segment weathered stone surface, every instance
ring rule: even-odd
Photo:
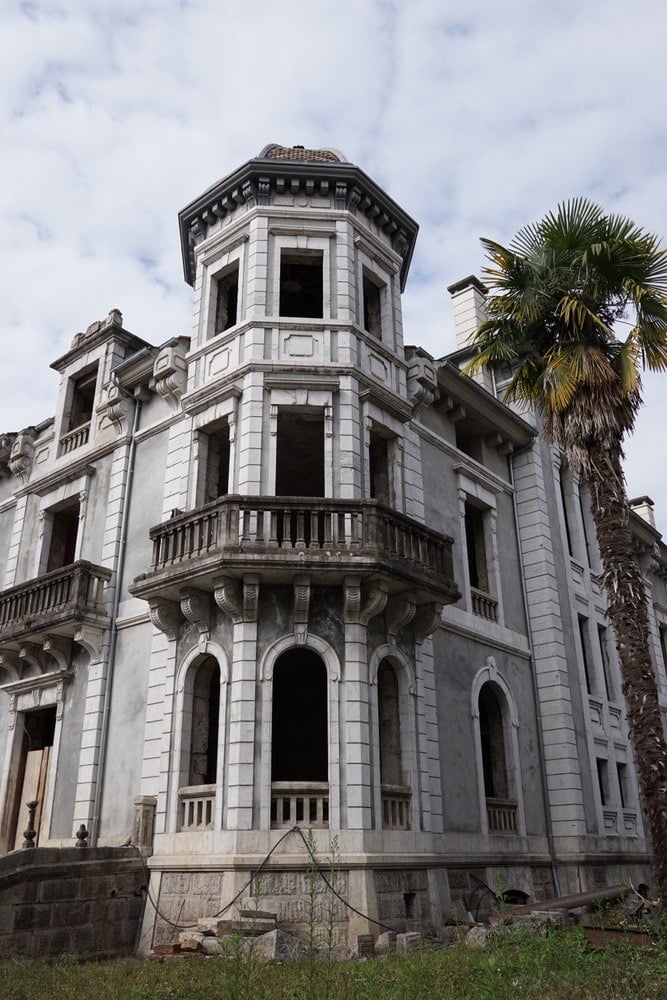
[[[230,933],[231,921],[220,917],[206,917],[204,918],[199,918],[197,922],[197,930],[201,933],[208,936],[221,937],[226,933]]]
[[[378,953],[391,953],[396,951],[396,942],[397,936],[396,932],[388,931],[379,935],[375,943],[375,948]]]
[[[256,937],[269,932],[275,929],[275,917],[271,919],[257,918],[253,917],[242,917],[231,921],[231,932],[240,934],[243,936]]]
[[[219,940],[213,936],[205,936],[202,941],[201,946],[201,951],[207,955],[217,955],[223,953],[223,949]]]
[[[404,954],[412,951],[418,948],[422,941],[422,935],[418,932],[406,932],[406,933],[396,935],[396,949],[399,954]]]
[[[298,940],[293,936],[279,929],[275,929],[254,939],[252,949],[253,955],[266,960],[286,960],[298,958],[301,950]]]
[[[469,930],[464,939],[465,943],[468,947],[479,948],[484,948],[489,937],[490,933],[488,928],[481,926],[475,926]]]
[[[356,936],[356,956],[362,958],[367,958],[374,957],[375,953],[375,940],[373,934],[362,934]]]
[[[204,935],[195,931],[187,930],[180,933],[179,938],[180,949],[185,952],[196,952],[201,950]]]
[[[441,938],[444,945],[449,946],[456,944],[464,938],[468,932],[468,927],[465,925],[449,925],[442,928]]]

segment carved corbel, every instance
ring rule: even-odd
[[[416,601],[414,595],[406,592],[401,594],[393,595],[386,604],[385,617],[388,638],[390,643],[395,646],[398,631],[407,625],[413,620],[416,610]]]
[[[422,408],[432,405],[437,396],[437,379],[434,366],[425,359],[420,357],[414,357],[408,370],[407,383],[408,395],[415,414]]]
[[[434,602],[432,603],[424,604],[417,607],[413,622],[413,626],[415,641],[417,645],[421,645],[426,638],[436,630],[441,621],[441,612],[444,604]]]
[[[115,383],[111,383],[108,388],[107,396],[108,406],[106,412],[108,418],[114,427],[117,433],[120,434],[124,431],[125,427],[129,427],[132,421],[134,406],[131,400],[120,389]]]
[[[255,622],[257,619],[259,590],[259,576],[252,574],[246,574],[243,579],[243,617],[246,622]]]
[[[362,588],[360,577],[345,577],[344,586],[344,620],[349,623],[359,624],[367,626],[372,618],[382,613],[387,603],[388,595],[387,581],[379,580],[368,586]]]
[[[293,613],[294,631],[297,644],[304,645],[307,639],[308,633],[308,622],[311,582],[310,576],[298,576],[294,578],[294,608]]]
[[[176,640],[181,622],[181,609],[177,602],[163,598],[151,598],[149,601],[149,608],[150,618],[153,626],[166,635],[169,640],[174,641]]]
[[[42,645],[42,649],[55,660],[59,669],[67,671],[69,668],[71,657],[71,647],[69,641],[57,636],[47,636]]]
[[[166,344],[159,352],[155,360],[153,369],[154,387],[156,392],[167,400],[172,409],[178,410],[182,394],[185,390],[187,382],[187,367],[185,357],[185,346],[180,342]]]
[[[101,660],[104,634],[104,630],[93,626],[86,625],[77,627],[74,634],[74,640],[78,645],[82,646],[89,656],[91,663]]]
[[[21,662],[15,654],[9,651],[4,651],[0,650],[0,670],[4,670],[7,674],[9,679],[1,683],[10,683],[18,681],[21,667]]]
[[[180,591],[180,609],[183,615],[191,624],[195,625],[199,632],[199,649],[204,651],[210,635],[210,626],[211,612],[209,595],[193,588],[185,588]]]
[[[29,428],[17,434],[12,446],[9,461],[9,467],[12,473],[18,477],[22,484],[26,484],[30,476],[34,461],[34,428]]]
[[[218,607],[224,612],[229,615],[234,623],[242,622],[243,610],[243,598],[241,585],[237,579],[229,577],[221,577],[214,580],[213,584],[214,588],[213,592],[215,601]]]
[[[31,643],[24,643],[19,647],[18,656],[23,665],[22,672],[28,669],[32,669],[36,670],[38,675],[44,673],[42,650],[38,645]]]

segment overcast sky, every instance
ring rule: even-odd
[[[289,4],[268,0],[3,0],[0,4],[0,174],[2,345],[0,376],[0,433],[36,423],[54,412],[58,377],[47,366],[69,347],[73,334],[118,306],[128,329],[154,344],[190,331],[191,289],[183,282],[177,224],[178,209],[271,142],[336,147],[373,177],[421,226],[404,303],[405,338],[439,357],[455,348],[448,284],[483,267],[480,235],[508,242],[517,230],[571,196],[586,195],[666,238],[667,219],[665,79],[667,7],[656,0],[503,0],[318,0]],[[645,408],[626,450],[629,495],[649,494],[656,501],[658,525],[667,532],[667,464],[659,442],[667,425],[667,401],[660,377],[645,377]]]

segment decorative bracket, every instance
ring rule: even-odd
[[[401,594],[393,595],[389,600],[386,607],[385,616],[388,638],[391,645],[395,645],[398,631],[410,623],[413,619],[415,615],[417,605],[414,595],[408,591]]]
[[[50,635],[45,637],[44,641],[41,648],[55,660],[59,669],[66,671],[69,667],[71,656],[71,646],[69,642],[60,637]]]
[[[9,676],[9,680],[2,683],[10,683],[18,681],[21,666],[21,662],[14,653],[0,650],[0,670],[4,670]]]
[[[209,595],[194,588],[185,588],[180,591],[180,609],[184,617],[191,623],[196,626],[199,632],[199,649],[204,652],[210,635],[210,624],[211,612]]]
[[[295,637],[298,645],[304,645],[307,639],[308,633],[308,620],[311,585],[311,576],[303,575],[294,578],[294,607],[293,616]]]
[[[11,448],[10,457],[8,465],[11,472],[19,478],[22,484],[26,484],[30,476],[34,460],[34,440],[35,432],[34,428],[29,428],[17,434]]]
[[[151,623],[170,640],[175,641],[177,637],[181,621],[181,610],[178,603],[167,599],[158,597],[149,599],[149,608]]]
[[[421,645],[425,639],[437,629],[441,622],[441,615],[443,604],[435,602],[424,604],[417,607],[413,622],[414,635],[416,644]]]
[[[85,649],[89,656],[91,663],[99,661],[102,655],[102,649],[104,633],[103,629],[87,625],[76,627],[74,635],[74,641]]]
[[[221,577],[214,580],[214,598],[219,608],[230,616],[235,624],[242,622],[254,622],[257,618],[259,587],[259,576],[252,574],[245,574],[242,583],[232,577]]]
[[[350,576],[345,578],[344,585],[344,620],[348,623],[368,626],[370,620],[384,610],[388,597],[388,586],[386,581],[382,579],[375,581],[367,587],[362,587],[360,577]]]

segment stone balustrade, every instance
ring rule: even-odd
[[[133,591],[138,597],[159,593],[165,581],[206,574],[207,566],[215,567],[217,572],[236,563],[247,571],[252,568],[311,565],[320,570],[353,572],[359,568],[397,573],[433,593],[433,597],[447,604],[459,596],[453,581],[452,539],[372,500],[359,500],[287,497],[227,496],[187,513],[177,512],[174,517],[150,530],[153,552],[151,572],[135,580]]]
[[[513,800],[494,798],[487,798],[486,803],[488,830],[490,834],[517,834],[517,803]]]
[[[88,443],[91,427],[91,423],[87,422],[75,428],[64,435],[60,438],[59,447],[59,455],[67,454]]]
[[[111,575],[109,570],[84,561],[78,561],[6,590],[0,593],[0,641],[29,635],[42,631],[60,634],[59,625],[66,625],[89,618],[100,620],[106,618],[104,603],[105,587]],[[71,633],[71,628],[66,628],[66,634]]]
[[[410,816],[411,790],[408,786],[399,786],[382,784],[381,788],[382,824],[384,829],[407,830],[411,829]]]
[[[213,822],[216,788],[214,784],[181,787],[178,792],[179,808],[178,829],[182,832],[209,830],[213,828]]]
[[[497,599],[485,592],[472,587],[470,588],[471,596],[472,610],[473,614],[493,622],[497,622],[498,618],[498,604]]]
[[[298,824],[314,828],[329,828],[329,790],[327,782],[295,782],[273,782],[271,786],[271,827],[275,829],[288,828]]]

